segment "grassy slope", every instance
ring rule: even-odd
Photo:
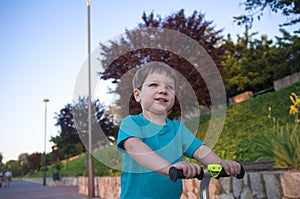
[[[227,107],[224,127],[217,143],[213,150],[223,158],[230,159],[236,159],[236,150],[242,147],[241,144],[246,138],[254,136],[258,134],[264,133],[272,129],[274,117],[280,124],[292,123],[294,118],[289,113],[289,107],[291,104],[289,97],[292,91],[300,95],[300,82],[275,92],[272,92],[260,95],[254,98],[249,99],[241,103],[232,105]],[[60,172],[62,177],[71,175],[74,176],[87,175],[86,164],[86,156],[84,155],[76,159],[68,162],[68,169],[65,161],[64,166]],[[119,175],[119,172],[115,172],[101,164],[96,158],[94,161],[94,169],[95,175]],[[197,136],[201,138],[204,136],[210,121],[208,114],[200,117],[201,120]],[[33,177],[42,177],[42,171],[32,176]],[[52,176],[52,169],[48,168],[47,176]],[[271,119],[268,117],[269,113],[269,107],[271,107]]]
[[[267,132],[273,128],[274,120],[280,124],[293,123],[295,118],[289,114],[289,108],[292,103],[289,97],[292,91],[296,93],[296,94],[300,95],[300,82],[275,92],[266,93],[247,100],[241,103],[232,105],[227,108],[226,113],[226,117],[224,127],[220,137],[217,144],[215,145],[214,149],[218,154],[224,158],[231,159],[235,159],[237,147],[242,147],[241,142],[246,138],[250,137]],[[210,120],[208,120],[200,124],[198,135],[200,138],[204,135],[206,130]],[[271,107],[271,118],[268,117],[269,113],[269,107]],[[204,128],[204,131],[200,130]]]

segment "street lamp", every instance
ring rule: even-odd
[[[88,153],[89,151],[88,158],[88,198],[92,198],[95,197],[94,178],[93,168],[92,149],[92,118],[91,95],[91,56],[90,49],[91,51],[91,47],[90,25],[90,0],[87,1],[88,15]]]
[[[46,137],[47,121],[47,102],[49,102],[49,99],[46,98],[43,100],[45,104],[45,120],[44,135],[44,169],[43,182],[43,186],[46,186]]]

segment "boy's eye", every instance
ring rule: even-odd
[[[156,87],[160,86],[156,83],[153,83],[149,84],[149,87]]]
[[[167,85],[159,83],[153,82],[149,82],[151,83],[145,83],[145,84],[147,87],[155,89],[159,87],[164,87],[167,91],[175,93],[175,86],[171,84]]]
[[[169,85],[165,87],[169,90],[175,91],[173,90],[175,90],[174,87],[175,86]]]

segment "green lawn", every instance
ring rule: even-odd
[[[228,159],[236,159],[240,161],[254,161],[255,150],[252,147],[250,138],[260,134],[265,134],[273,128],[275,123],[282,125],[290,124],[294,123],[294,117],[289,114],[289,108],[291,104],[290,96],[291,92],[294,92],[300,96],[300,82],[275,92],[266,93],[247,100],[241,103],[228,106],[226,110],[226,117],[223,129],[217,141],[217,143],[213,148],[215,152],[223,158]],[[108,165],[113,164],[108,161],[114,161],[117,157],[112,157],[116,155],[112,150],[110,146],[109,148],[94,153],[94,175],[105,176],[121,175],[119,171],[111,169],[100,162],[99,160],[103,160]],[[60,172],[60,176],[78,176],[87,175],[87,159],[86,155],[81,155],[80,157],[68,162],[62,162],[63,166]],[[199,129],[197,135],[201,140],[205,135],[210,122],[210,115],[201,115],[200,120]],[[54,171],[53,166],[47,168],[47,176],[51,177]],[[32,177],[43,177],[43,170],[31,176]],[[116,166],[120,169],[120,165]],[[120,162],[115,163],[120,164]]]

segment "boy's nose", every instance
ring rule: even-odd
[[[167,91],[167,89],[165,85],[160,85],[159,88],[159,92],[162,93],[166,93]]]

